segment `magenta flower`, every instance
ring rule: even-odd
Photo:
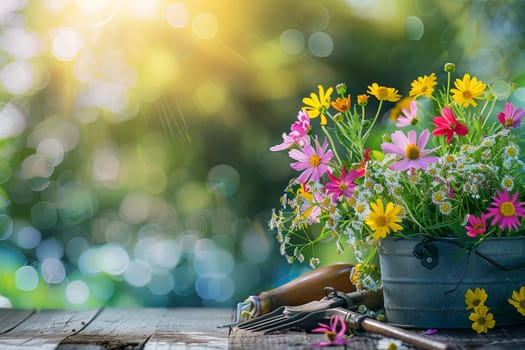
[[[437,128],[432,131],[434,136],[439,136],[446,135],[446,141],[449,145],[454,134],[455,133],[460,136],[466,135],[468,131],[467,127],[459,122],[453,112],[451,108],[447,107],[442,107],[442,116],[437,116],[433,118],[433,122]]]
[[[290,166],[297,171],[303,171],[297,179],[298,182],[303,183],[310,181],[317,181],[329,170],[328,163],[333,156],[332,150],[327,150],[328,145],[325,137],[322,147],[319,144],[317,136],[315,139],[315,149],[309,144],[305,145],[301,150],[293,149],[288,152],[289,156],[298,161],[290,164]]]
[[[426,169],[430,163],[438,161],[439,158],[435,156],[426,156],[430,153],[437,149],[437,148],[426,150],[424,148],[429,140],[429,131],[425,129],[421,133],[418,142],[416,131],[412,130],[408,132],[407,136],[401,131],[395,131],[391,136],[393,143],[384,142],[381,146],[382,150],[387,153],[396,154],[405,158],[392,164],[390,167],[395,170],[401,171],[411,169]]]
[[[467,230],[467,235],[470,237],[474,238],[485,233],[486,231],[486,218],[483,214],[478,217],[473,215],[469,215],[468,221],[470,225],[464,226]]]
[[[283,141],[281,144],[270,147],[270,151],[279,151],[291,148],[292,146],[296,145],[300,147],[303,147],[310,142],[310,138],[309,134],[310,128],[310,119],[305,111],[300,111],[297,116],[298,120],[293,123],[290,128],[291,131],[287,134],[286,132],[282,134]]]
[[[517,202],[518,192],[514,193],[510,198],[507,188],[502,192],[498,192],[493,198],[492,207],[488,208],[488,212],[486,215],[487,218],[493,217],[491,224],[494,227],[498,222],[501,229],[510,228],[518,229],[520,226],[520,219],[517,217],[525,217],[525,213],[524,202]]]
[[[346,168],[343,166],[340,179],[329,172],[327,174],[330,180],[325,186],[326,191],[328,194],[332,194],[333,201],[335,202],[342,196],[348,197],[352,197],[353,191],[357,185],[354,181],[358,178],[364,175],[364,169],[352,170],[348,173],[346,172]]]
[[[320,333],[324,333],[327,339],[327,341],[311,344],[312,346],[321,347],[334,345],[335,346],[345,345],[346,343],[350,342],[350,339],[345,339],[344,337],[346,333],[347,328],[345,322],[341,317],[337,315],[333,315],[330,319],[330,324],[328,325],[319,322],[319,328],[315,328],[310,332]]]
[[[497,117],[501,124],[506,128],[516,128],[520,126],[521,120],[525,115],[525,113],[522,108],[515,109],[515,106],[510,102],[506,102],[504,106],[504,111],[499,113]]]
[[[416,115],[418,110],[417,106],[417,102],[414,100],[410,102],[409,111],[405,108],[401,109],[403,114],[398,117],[396,125],[398,127],[403,127],[417,124],[418,119]]]

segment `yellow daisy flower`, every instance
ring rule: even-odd
[[[509,303],[514,306],[519,313],[523,316],[525,316],[525,286],[522,286],[519,291],[513,291],[512,298],[507,300]]]
[[[456,79],[454,83],[455,87],[449,91],[453,94],[452,98],[461,106],[465,107],[469,107],[469,105],[477,106],[475,99],[479,99],[484,92],[487,85],[483,83],[475,77],[470,78],[470,74],[466,73],[462,79]]]
[[[376,83],[371,84],[373,85],[368,86],[368,88],[367,93],[374,96],[379,100],[384,100],[392,102],[395,102],[401,99],[402,96],[398,94],[398,90],[390,87],[380,86]]]
[[[368,216],[365,220],[365,222],[374,232],[374,240],[378,240],[385,237],[391,231],[397,232],[403,229],[399,224],[402,220],[398,216],[401,211],[401,207],[389,202],[385,209],[380,198],[374,203],[370,203],[371,210]]]
[[[326,111],[330,106],[331,100],[331,95],[333,91],[333,87],[329,87],[326,91],[322,85],[318,85],[319,94],[311,93],[309,97],[303,98],[302,102],[306,105],[302,109],[307,113],[310,118],[316,118],[320,115],[320,125],[327,125],[327,120],[325,115]]]
[[[473,309],[478,306],[480,305],[484,305],[486,301],[488,296],[486,292],[483,288],[477,288],[473,291],[469,288],[465,294],[465,296],[466,310]]]
[[[484,305],[480,305],[474,308],[474,312],[469,315],[469,318],[473,323],[471,328],[479,334],[482,333],[487,333],[489,329],[493,328],[495,325],[495,321],[491,312],[490,314],[488,307]]]
[[[416,98],[420,96],[430,97],[434,91],[434,87],[437,85],[435,72],[430,75],[425,75],[419,77],[411,83],[411,89],[409,93],[410,97]]]

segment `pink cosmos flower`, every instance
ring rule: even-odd
[[[500,229],[510,228],[518,229],[520,226],[520,219],[517,217],[525,217],[525,213],[524,202],[517,202],[518,192],[516,192],[510,197],[507,188],[502,192],[498,192],[493,198],[492,207],[488,208],[488,212],[486,215],[487,218],[493,217],[491,224],[493,227],[499,222]]]
[[[315,149],[309,144],[305,145],[301,150],[295,149],[290,150],[288,154],[293,159],[297,160],[297,162],[291,163],[290,166],[297,171],[303,171],[297,179],[297,182],[304,183],[311,181],[318,181],[329,169],[328,162],[333,158],[333,152],[327,149],[328,145],[325,137],[322,147],[319,144],[317,136],[315,139]]]
[[[290,128],[291,131],[288,134],[282,133],[283,143],[270,147],[270,151],[279,151],[291,148],[292,146],[296,145],[300,147],[303,147],[310,142],[310,138],[308,134],[310,130],[310,119],[305,111],[299,111],[297,118],[298,120],[293,123]]]
[[[417,102],[414,100],[410,102],[409,109],[403,108],[402,111],[403,114],[398,117],[396,125],[398,127],[403,127],[407,126],[414,125],[417,123],[417,116],[416,116],[418,108],[417,107]]]
[[[470,237],[474,238],[485,233],[486,231],[486,218],[483,214],[478,217],[470,214],[468,220],[470,225],[464,226],[467,230],[467,235]]]
[[[466,135],[468,131],[467,127],[459,122],[451,108],[447,107],[442,107],[442,116],[437,116],[433,118],[433,123],[437,126],[432,132],[434,136],[439,136],[446,135],[447,139],[446,140],[447,144],[449,144],[454,134],[455,133],[460,136]]]
[[[330,180],[325,186],[326,191],[328,194],[332,194],[334,203],[342,196],[348,197],[352,197],[353,191],[357,185],[354,181],[358,178],[364,175],[364,169],[352,170],[347,174],[346,169],[347,168],[343,167],[340,178],[333,175],[329,172],[327,174]]]
[[[435,156],[426,156],[430,153],[436,150],[437,148],[426,150],[424,148],[429,140],[429,131],[425,129],[421,133],[418,142],[416,131],[412,130],[408,132],[407,136],[401,131],[395,131],[391,136],[393,143],[384,142],[381,146],[382,150],[387,153],[396,154],[404,158],[400,161],[394,162],[390,167],[395,170],[401,171],[411,169],[426,169],[429,163],[438,161],[439,158]]]
[[[515,106],[510,102],[506,102],[504,106],[504,111],[499,113],[497,117],[501,124],[506,128],[516,128],[520,126],[521,120],[525,115],[525,113],[522,108],[515,109]]]
[[[324,333],[327,339],[327,341],[311,344],[312,346],[321,347],[334,345],[337,346],[344,345],[351,341],[350,339],[345,339],[344,337],[346,333],[347,328],[345,322],[341,317],[337,315],[333,315],[330,319],[330,324],[319,323],[319,328],[312,329],[311,332],[318,333]]]

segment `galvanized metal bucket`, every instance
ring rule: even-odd
[[[510,315],[519,315],[514,307],[507,302],[512,296],[512,292],[525,285],[525,237],[488,238],[474,250],[465,250],[456,239],[400,239],[390,238],[382,240],[379,247],[386,320],[397,325],[418,328],[471,328],[471,322],[468,317],[472,310],[466,310],[465,295],[467,289],[484,288],[488,295],[486,304],[494,315],[497,325],[507,325],[524,322]]]

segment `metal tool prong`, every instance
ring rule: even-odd
[[[237,325],[243,321],[243,313],[248,312],[250,312],[253,306],[253,303],[249,301],[245,301],[237,304],[235,319],[235,320],[230,323],[217,326],[219,327],[217,328],[222,328],[231,327]]]

